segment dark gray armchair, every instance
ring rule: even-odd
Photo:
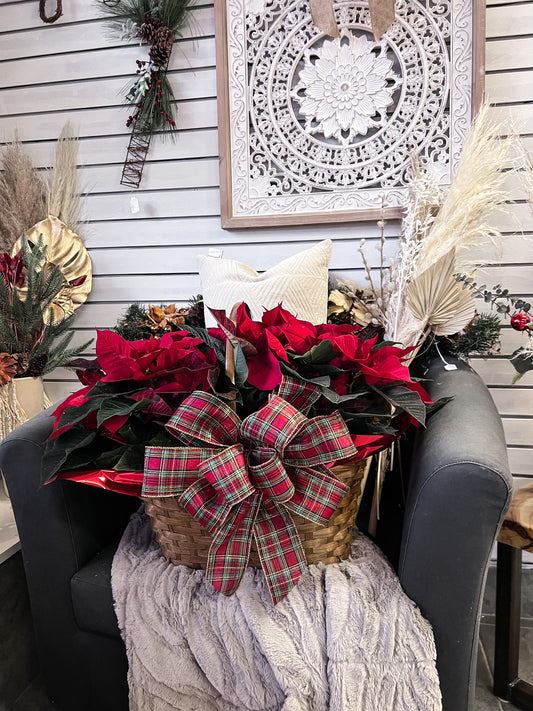
[[[431,416],[426,430],[420,430],[403,466],[408,476],[406,503],[396,502],[392,505],[403,516],[387,518],[388,526],[380,525],[383,539],[400,541],[397,571],[404,588],[434,627],[437,649],[437,663],[442,689],[444,711],[471,711],[473,707],[478,631],[481,605],[491,549],[510,502],[512,486],[501,422],[485,385],[466,364],[457,362],[458,370],[446,371],[439,359],[428,364],[429,390],[434,399],[450,396],[454,399]],[[127,660],[114,613],[110,582],[112,557],[130,513],[138,507],[138,500],[71,482],[57,481],[44,487],[38,487],[43,444],[51,431],[50,411],[36,416],[0,443],[0,466],[8,485],[19,530],[41,666],[50,699],[63,711],[126,711],[128,707],[126,674]]]

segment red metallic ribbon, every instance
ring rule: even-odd
[[[228,406],[210,393],[196,392],[185,400],[166,426],[188,447],[146,447],[143,497],[178,496],[181,503],[201,525],[214,535],[207,560],[206,577],[218,591],[230,596],[237,589],[247,566],[253,536],[274,604],[282,600],[298,581],[306,565],[305,554],[291,512],[324,526],[347,492],[347,487],[330,474],[328,466],[340,460],[355,457],[356,451],[346,425],[339,413],[309,419],[288,400],[294,400],[304,412],[319,395],[318,388],[286,378],[277,395],[273,395],[265,406],[242,421]]]

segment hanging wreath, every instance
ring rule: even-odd
[[[53,23],[61,17],[63,13],[62,4],[62,0],[56,0],[56,9],[53,15],[47,15],[46,10],[46,0],[39,0],[39,11],[41,20],[46,23]]]
[[[148,61],[137,60],[137,77],[125,93],[125,102],[135,108],[126,121],[126,126],[133,128],[122,176],[121,183],[136,188],[140,183],[143,168],[151,137],[156,132],[174,132],[176,128],[176,111],[175,98],[167,73],[171,53],[175,37],[181,32],[187,18],[187,13],[191,0],[114,0],[96,0],[104,14],[109,17],[109,30],[122,41],[138,38],[150,46]]]

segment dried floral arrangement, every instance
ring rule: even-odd
[[[82,224],[82,191],[77,172],[78,150],[78,140],[71,123],[67,122],[64,126],[57,141],[53,167],[45,171],[39,171],[33,167],[30,157],[26,154],[18,137],[12,142],[5,145],[2,151],[0,177],[0,250],[5,252],[10,251],[22,234],[51,215],[62,221],[73,232],[78,233]]]
[[[0,183],[0,256],[0,433],[2,437],[26,419],[17,399],[14,378],[39,377],[66,363],[83,349],[70,347],[75,309],[85,302],[91,289],[92,277],[91,261],[81,239],[74,232],[82,223],[81,211],[82,200],[77,171],[78,142],[71,125],[66,123],[56,144],[54,167],[46,171],[36,171],[18,138],[3,149]]]
[[[41,238],[32,244],[24,236],[21,241],[21,250],[12,257],[7,253],[0,255],[0,353],[11,358],[11,365],[16,370],[12,377],[36,377],[47,374],[57,367],[65,364],[89,345],[90,341],[81,347],[69,348],[74,333],[72,329],[74,315],[56,320],[53,305],[63,287],[64,277],[60,267],[46,261],[47,247]],[[86,277],[82,275],[78,280],[83,283]]]
[[[174,132],[176,128],[176,103],[172,87],[167,75],[168,66],[175,37],[179,36],[187,19],[190,0],[160,0],[156,4],[150,0],[96,0],[104,15],[110,18],[108,24],[110,36],[123,42],[137,39],[149,45],[149,61],[137,60],[137,77],[125,92],[125,103],[135,108],[126,121],[126,127],[133,127],[122,176],[121,183],[137,189],[141,181],[144,164],[152,135],[156,132]]]
[[[64,287],[64,276],[59,266],[46,262],[47,247],[40,237],[33,243],[22,237],[21,248],[12,258],[9,253],[0,254],[0,435],[4,436],[25,419],[16,398],[13,388],[13,380],[18,377],[40,377],[67,363],[88,347],[90,341],[78,347],[70,347],[74,332],[72,328],[75,314],[56,320],[53,305]],[[82,276],[78,281],[82,284],[86,277]]]
[[[475,267],[468,254],[471,248],[495,243],[502,237],[492,223],[492,216],[496,210],[504,209],[511,197],[504,184],[510,172],[519,173],[523,165],[512,159],[519,152],[518,138],[507,124],[497,123],[490,118],[488,105],[483,105],[473,123],[462,151],[460,163],[450,186],[446,189],[440,185],[438,174],[432,165],[413,158],[410,198],[403,221],[398,253],[391,264],[385,266],[383,256],[385,221],[379,223],[382,229],[380,278],[375,281],[365,255],[364,241],[360,248],[369,283],[367,290],[341,282],[337,288],[343,295],[334,297],[358,324],[365,325],[369,323],[382,328],[387,339],[417,350],[442,343],[446,351],[467,357],[474,354],[485,355],[495,348],[499,334],[499,318],[494,315],[477,314],[473,290],[463,288],[455,276],[459,273],[470,273]],[[330,312],[340,307],[336,302],[330,302]]]

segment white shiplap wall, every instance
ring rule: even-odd
[[[357,249],[359,238],[366,237],[371,261],[377,266],[379,232],[376,223],[361,223],[232,231],[221,231],[219,213],[214,17],[212,2],[197,0],[188,28],[173,50],[169,71],[179,106],[177,141],[153,140],[140,191],[136,191],[141,211],[133,216],[130,209],[130,193],[119,184],[129,134],[124,122],[129,112],[121,105],[120,94],[146,50],[136,45],[124,46],[109,40],[95,4],[82,0],[65,0],[63,17],[54,25],[43,25],[39,17],[37,0],[0,1],[0,142],[9,140],[16,130],[37,167],[50,166],[56,139],[65,120],[74,121],[80,136],[80,173],[89,193],[86,199],[87,224],[83,235],[94,265],[94,287],[88,303],[78,311],[78,340],[83,341],[98,327],[112,327],[123,310],[130,302],[184,302],[200,289],[194,256],[220,246],[226,257],[242,260],[261,270],[327,236],[334,241],[331,269],[362,282],[363,276]],[[512,114],[523,133],[528,150],[533,151],[533,2],[489,5],[487,12],[487,91],[498,115]],[[520,477],[533,476],[533,373],[525,377],[517,387],[510,384],[514,370],[503,356],[525,342],[522,336],[505,327],[500,358],[474,363],[489,385],[503,417],[513,473]],[[490,284],[500,281],[516,294],[533,299],[533,220],[518,186],[517,201],[500,220],[500,228],[511,235],[495,257],[502,266],[487,268],[483,280]],[[48,395],[54,401],[78,387],[70,372],[59,369],[47,382]],[[391,222],[386,229],[387,237],[397,236],[400,225]],[[394,240],[388,241],[388,249],[394,250]]]

